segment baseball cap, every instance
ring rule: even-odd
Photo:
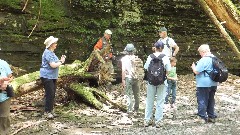
[[[159,33],[160,32],[166,31],[167,33],[167,29],[164,27],[162,27],[159,29]]]
[[[105,29],[105,33],[111,35],[112,34],[111,30],[107,29],[106,31]]]
[[[159,48],[164,49],[164,45],[162,41],[157,41],[154,45],[157,49],[161,49]]]

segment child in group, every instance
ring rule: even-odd
[[[171,101],[170,103],[172,108],[173,108],[175,103],[176,97],[177,82],[178,78],[177,80],[176,67],[177,59],[175,57],[171,57],[170,59],[171,69],[169,72],[168,76],[167,74],[167,79],[168,85],[167,94],[165,98],[165,103],[168,104],[169,98],[171,94],[172,97]]]

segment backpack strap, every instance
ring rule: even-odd
[[[164,54],[160,54],[158,57],[159,58],[161,59],[165,56],[167,55]],[[157,57],[155,56],[154,54],[150,54],[150,56],[152,59]]]
[[[167,38],[166,43],[167,47],[170,48],[170,46],[168,42],[169,42],[169,38]]]
[[[167,37],[166,44],[163,45],[165,45],[169,48],[170,48],[169,41],[169,37]],[[162,39],[164,38],[160,38],[160,41],[164,40]]]
[[[161,59],[165,56],[165,54],[161,54],[157,57]]]
[[[210,73],[205,70],[202,72],[204,72],[204,76],[206,76],[205,73],[207,73],[209,77]],[[206,57],[210,57],[212,59],[214,57],[210,56],[203,56]]]
[[[156,57],[154,54],[150,54],[150,56],[152,59]]]

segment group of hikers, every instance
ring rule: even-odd
[[[177,84],[176,63],[177,61],[176,56],[179,50],[178,46],[172,38],[168,37],[167,30],[164,26],[158,30],[160,38],[152,47],[153,53],[148,56],[146,61],[143,66],[146,76],[145,78],[146,82],[147,91],[144,122],[144,126],[148,126],[152,124],[159,128],[162,124],[164,104],[170,103],[171,107],[175,107]],[[191,67],[196,76],[196,92],[198,107],[198,111],[197,115],[200,117],[200,121],[207,122],[215,122],[216,114],[214,108],[215,104],[214,97],[218,83],[212,80],[209,76],[205,74],[205,71],[210,71],[213,69],[211,57],[207,56],[213,56],[210,51],[209,45],[203,44],[197,49],[202,58],[198,61],[197,66],[194,62]],[[57,47],[58,38],[51,36],[44,41],[46,47],[42,55],[42,61],[40,69],[40,78],[44,87],[45,92],[44,101],[45,107],[43,116],[48,119],[53,119],[57,115],[53,112],[56,89],[56,84],[58,77],[59,66],[65,63],[66,56],[62,55],[59,59],[54,52]],[[124,49],[125,55],[121,58],[122,66],[122,84],[125,90],[125,94],[127,95],[127,113],[139,112],[139,79],[136,75],[136,69],[134,67],[134,61],[136,58],[136,49],[133,43],[128,43]],[[3,60],[0,60],[0,73],[1,71],[0,83],[0,135],[8,134],[10,129],[10,99],[9,93],[13,91],[10,85],[12,78],[12,72],[7,62]],[[101,52],[101,57],[103,57],[102,63],[110,65],[110,73],[114,72],[111,60],[114,57],[110,50],[111,43],[110,39],[112,34],[111,30],[107,29],[104,33],[104,36],[98,41],[94,47],[94,52]],[[156,103],[154,119],[153,119],[153,111],[155,98],[156,99]],[[171,96],[171,100],[168,98]]]
[[[144,121],[144,126],[147,127],[151,124],[161,128],[163,116],[164,104],[169,104],[173,108],[175,107],[177,84],[177,80],[176,65],[177,61],[176,56],[179,50],[178,46],[173,39],[168,36],[166,27],[163,27],[158,30],[160,38],[152,47],[153,53],[148,56],[146,61],[144,64],[145,76],[147,91]],[[215,103],[214,96],[217,88],[218,82],[214,81],[208,73],[210,73],[213,69],[213,64],[212,57],[216,57],[210,52],[210,48],[208,44],[202,44],[198,49],[199,54],[201,55],[201,59],[199,60],[197,66],[194,61],[191,67],[196,79],[196,92],[198,107],[198,113],[199,119],[197,119],[197,122],[204,123],[210,122],[214,123],[217,116],[214,109]],[[122,84],[125,90],[125,93],[127,97],[127,113],[139,113],[139,93],[139,79],[136,72],[138,72],[135,65],[134,60],[138,57],[135,55],[136,51],[135,45],[129,42],[124,49],[125,56],[121,57],[122,67]],[[155,113],[153,118],[154,102],[156,99]]]

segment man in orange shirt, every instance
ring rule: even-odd
[[[112,45],[110,39],[112,34],[111,30],[107,29],[106,31],[105,29],[104,36],[101,38],[100,38],[94,47],[94,49],[95,53],[98,58],[98,59],[101,63],[99,64],[100,70],[100,75],[99,75],[102,80],[107,80],[111,82],[115,80],[112,76],[114,74],[114,70],[112,62],[113,55],[112,52]]]
[[[111,30],[107,29],[106,31],[105,29],[104,36],[101,38],[100,38],[94,47],[94,51],[95,50],[103,51],[101,50],[104,49],[104,51],[100,53],[105,60],[108,59],[112,58],[112,51],[110,37],[111,39],[111,34],[112,34]]]

